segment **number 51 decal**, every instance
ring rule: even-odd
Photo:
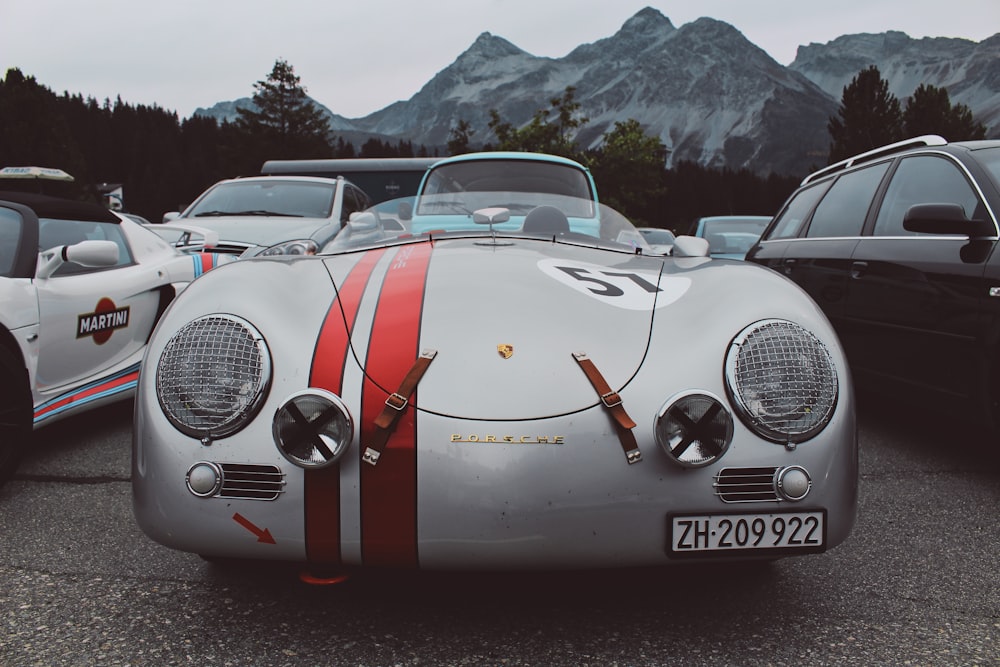
[[[645,310],[662,307],[679,299],[690,288],[690,278],[663,276],[654,271],[628,271],[605,266],[591,265],[546,258],[538,263],[539,269],[558,282],[586,295],[611,305],[632,310]]]

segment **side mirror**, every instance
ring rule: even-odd
[[[36,273],[36,279],[48,279],[61,266],[69,261],[87,267],[105,267],[117,265],[119,258],[119,247],[115,242],[102,240],[88,240],[72,245],[60,246],[47,251],[41,255],[42,263]]]
[[[676,237],[671,252],[672,256],[677,257],[708,257],[710,253],[709,250],[709,243],[705,238],[693,236],[682,235]]]
[[[983,220],[969,220],[966,216],[963,208],[957,204],[945,203],[932,203],[911,206],[904,215],[903,226],[905,230],[921,233],[944,235],[958,235],[970,237],[987,237],[996,235],[996,230],[992,222]]]
[[[360,233],[374,231],[378,226],[378,220],[375,214],[368,211],[358,212],[350,214],[349,220],[346,227],[353,233]]]
[[[176,211],[171,211],[164,214],[162,218],[162,223],[168,223],[174,221],[180,217],[180,212]]]

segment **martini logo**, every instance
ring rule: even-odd
[[[78,315],[77,338],[92,336],[95,342],[99,345],[108,341],[115,330],[129,327],[130,307],[117,308],[110,298],[105,297],[100,299],[93,313]]]

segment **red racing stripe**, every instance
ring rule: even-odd
[[[366,360],[367,373],[362,393],[361,446],[359,456],[375,430],[374,421],[381,411],[388,394],[396,389],[418,357],[420,326],[427,272],[432,250],[431,242],[402,246],[394,258],[383,282],[375,314]],[[377,467],[361,462],[361,522],[362,556],[365,565],[417,568],[417,490],[416,411],[410,406],[400,417]],[[393,386],[379,387],[369,379],[374,378]],[[417,403],[415,393],[410,402]]]
[[[349,332],[353,327],[361,300],[375,265],[384,254],[384,250],[370,252],[363,256],[348,275],[329,309],[317,341],[309,381],[310,386],[324,389],[341,396],[344,370],[349,350]],[[340,490],[340,466],[335,464],[325,468],[305,471],[305,530],[307,557],[310,562],[337,565],[341,564]]]

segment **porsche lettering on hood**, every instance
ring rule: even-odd
[[[638,369],[647,349],[653,311],[682,299],[690,283],[687,277],[661,275],[663,263],[659,258],[622,254],[617,265],[609,265],[600,250],[528,241],[494,248],[469,239],[454,239],[388,248],[379,263],[360,263],[354,271],[371,271],[359,303],[359,315],[351,333],[352,357],[362,362],[369,379],[391,395],[422,348],[433,348],[439,352],[410,402],[419,409],[465,419],[539,418],[579,411],[595,404],[598,398],[571,356],[581,350],[607,371],[609,383],[616,389],[623,388]],[[457,396],[453,389],[455,377],[474,388]],[[359,277],[353,272],[339,278],[338,290]],[[343,326],[343,317],[328,318],[328,326]],[[606,324],[612,318],[620,324],[610,336]],[[579,260],[593,252],[595,262]],[[516,350],[517,354],[503,355],[503,350]]]

